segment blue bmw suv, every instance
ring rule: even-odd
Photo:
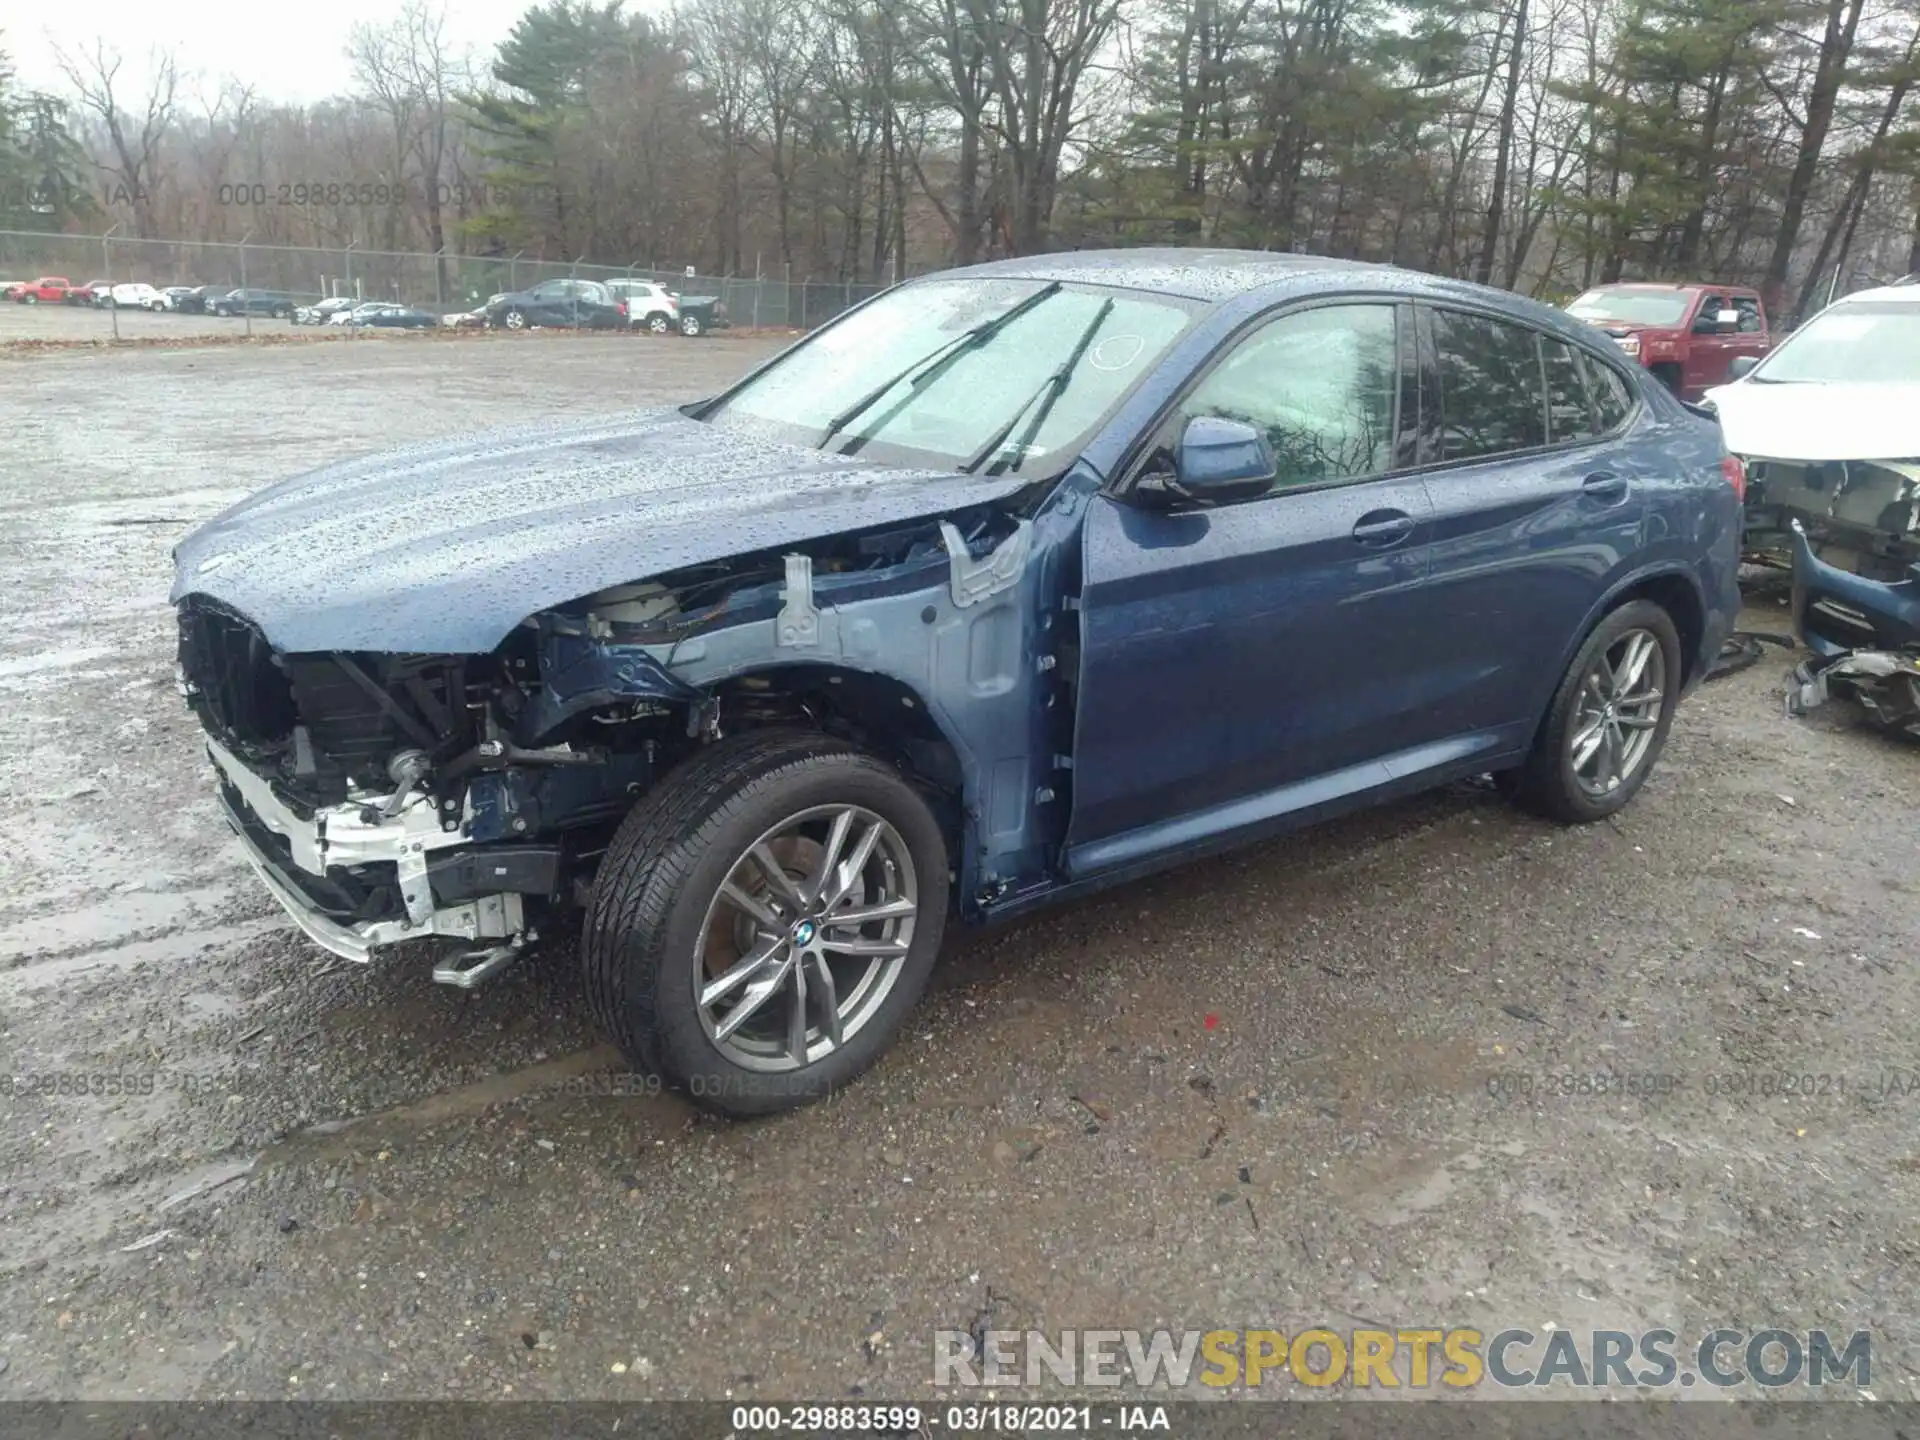
[[[1712,420],[1686,408],[1579,321],[1513,295],[1383,267],[1263,253],[1145,250],[1015,259],[913,281],[860,306],[710,398],[675,409],[528,427],[348,461],[278,484],[220,514],[175,549],[182,692],[200,719],[226,817],[262,881],[317,944],[355,960],[423,954],[446,984],[479,985],[580,911],[584,985],[602,1024],[632,1060],[726,1114],[766,1113],[828,1093],[878,1056],[924,987],[948,922],[984,923],[1329,815],[1471,774],[1494,773],[1517,802],[1567,823],[1597,820],[1627,805],[1656,763],[1681,696],[1701,678],[1733,624],[1742,473]]]

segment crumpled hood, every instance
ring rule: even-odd
[[[1011,495],[1026,481],[891,467],[768,441],[665,410],[521,428],[368,456],[283,481],[225,510],[178,545],[172,600],[200,593],[246,615],[284,653],[345,650],[454,654],[490,652],[523,618],[560,603],[685,566],[858,529],[928,518]]]
[[[1920,384],[1846,384],[1768,383],[1745,380],[1709,390],[1705,398],[1715,406],[1730,451],[1741,456],[1784,460],[1905,460],[1920,458]]]

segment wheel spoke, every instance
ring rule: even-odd
[[[1636,632],[1629,640],[1626,654],[1623,658],[1623,673],[1617,674],[1617,693],[1623,695],[1630,694],[1641,679],[1649,659],[1654,649],[1652,638],[1643,632]]]
[[[906,955],[910,947],[909,942],[903,939],[872,939],[856,936],[843,939],[830,936],[822,936],[818,943],[821,949],[849,955],[876,957],[898,957]]]
[[[831,892],[822,899],[822,907],[829,912],[838,907],[851,893],[860,880],[882,833],[883,822],[876,820],[865,829],[848,858],[838,867]]]
[[[765,944],[738,962],[703,988],[699,1001],[704,1006],[711,1006],[730,994],[763,968],[774,956],[785,942],[783,935],[769,938]]]
[[[832,1045],[837,1049],[842,1043],[842,1022],[836,985],[829,962],[823,954],[817,954],[813,957],[816,967],[815,986],[819,991],[826,1034]]]
[[[797,955],[790,968],[793,990],[788,1029],[788,1054],[797,1066],[804,1066],[807,1062],[807,988],[805,955]]]
[[[1575,739],[1572,749],[1572,762],[1576,771],[1581,771],[1591,762],[1605,738],[1605,725],[1603,721],[1597,721]]]
[[[911,916],[917,912],[916,902],[902,898],[838,911],[824,918],[822,924],[829,929],[837,929],[860,926],[874,921]]]
[[[786,927],[780,917],[766,904],[742,890],[730,879],[721,886],[721,895],[731,904],[748,915],[764,928],[771,930],[782,930]]]
[[[1627,715],[1623,714],[1616,717],[1617,724],[1628,729],[1639,731],[1651,730],[1657,727],[1659,722],[1657,715],[1652,716],[1640,715]]]
[[[764,1007],[769,998],[784,987],[790,960],[764,968],[761,977],[754,980],[748,985],[740,1001],[716,1025],[714,1034],[716,1041],[725,1041]]]
[[[816,869],[807,882],[806,891],[809,898],[816,899],[824,895],[830,877],[844,847],[853,823],[853,811],[844,807],[835,813]]]
[[[750,853],[757,866],[766,877],[770,886],[780,899],[797,911],[805,906],[805,899],[781,864],[764,843],[755,844]]]
[[[1624,777],[1621,736],[1616,726],[1610,724],[1606,729],[1603,750],[1605,755],[1604,778],[1609,789],[1615,788]]]

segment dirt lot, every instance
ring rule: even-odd
[[[412,955],[366,969],[330,961],[290,932],[225,839],[192,723],[173,694],[167,549],[187,528],[250,488],[321,460],[518,417],[671,401],[708,391],[766,347],[535,339],[0,355],[8,443],[0,458],[0,557],[9,582],[1,640],[0,1071],[132,1078],[123,1095],[0,1095],[0,1397],[812,1397],[925,1395],[935,1328],[1367,1325],[1872,1330],[1874,1393],[1910,1400],[1920,1376],[1920,1150],[1914,937],[1920,934],[1920,754],[1844,724],[1783,718],[1777,660],[1708,687],[1683,712],[1654,782],[1617,822],[1569,831],[1522,818],[1473,788],[1426,797],[957,944],[900,1046],[833,1105],[750,1126],[703,1121],[674,1099],[632,1094],[589,1028],[564,949],[469,995],[436,987]],[[1657,1077],[1596,1096],[1560,1076]],[[1784,1097],[1780,1077],[1835,1077]]]

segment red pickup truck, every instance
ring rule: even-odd
[[[69,280],[63,277],[42,277],[31,282],[26,282],[8,289],[7,296],[23,304],[50,303],[64,303],[74,288]]]
[[[1683,400],[1696,401],[1709,389],[1728,382],[1730,364],[1739,356],[1763,357],[1773,346],[1768,319],[1759,294],[1750,288],[1699,283],[1644,283],[1605,284],[1581,295],[1566,307],[1569,313],[1598,327]]]

